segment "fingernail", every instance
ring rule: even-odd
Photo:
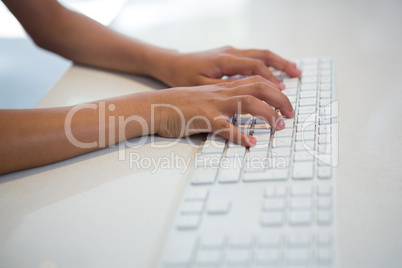
[[[253,146],[255,146],[257,142],[255,137],[251,136],[249,136],[249,143],[250,147]]]
[[[283,129],[285,125],[285,124],[283,120],[280,120],[277,126],[277,129]]]
[[[292,110],[291,112],[291,116],[294,117],[295,115],[295,110]]]
[[[285,84],[284,84],[281,82],[280,81],[279,88],[282,90],[286,88]]]

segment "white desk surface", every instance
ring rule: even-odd
[[[402,2],[372,1],[189,1],[178,0],[167,3],[155,0],[128,4],[110,27],[148,42],[185,51],[203,50],[229,44],[241,48],[268,48],[286,57],[297,58],[316,56],[335,56],[337,61],[337,94],[339,102],[339,140],[338,193],[342,267],[401,267],[402,263],[402,135],[402,110],[399,106],[402,95],[402,36],[400,32],[402,24]],[[118,160],[118,146],[81,156],[57,164],[0,176],[0,267],[153,267],[172,214],[187,176],[176,170],[159,170],[155,172],[130,167],[128,159],[124,161]],[[67,105],[145,90],[163,89],[163,84],[151,79],[73,65],[38,105],[42,107]],[[183,141],[168,149],[151,149],[149,143],[141,148],[126,150],[126,155],[138,151],[142,156],[169,157],[171,152],[184,157],[191,157],[196,150]]]

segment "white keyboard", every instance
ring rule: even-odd
[[[296,112],[295,119],[284,119],[286,126],[282,131],[274,131],[264,122],[249,115],[238,115],[233,117],[233,123],[239,128],[253,135],[257,140],[257,145],[249,149],[226,141],[220,137],[209,134],[196,156],[193,168],[168,234],[158,267],[339,267],[339,259],[337,227],[337,204],[336,169],[338,156],[337,129],[337,106],[335,92],[335,61],[331,58],[313,58],[298,61],[298,66],[303,72],[301,78],[290,78],[277,71],[272,72],[283,81],[287,88],[282,92],[287,95]]]

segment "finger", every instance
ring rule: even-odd
[[[239,81],[245,79],[243,78],[229,78],[225,79],[219,78],[211,78],[204,76],[201,79],[201,84],[206,85],[212,84],[227,83]]]
[[[279,130],[284,128],[284,123],[277,112],[270,106],[266,103],[255,97],[250,95],[244,95],[242,96],[236,96],[225,99],[227,100],[223,104],[222,111],[231,115],[234,114],[250,114],[264,120],[275,129]]]
[[[254,75],[256,76],[250,76],[245,78],[234,80],[227,84],[227,87],[233,88],[236,87],[260,82],[264,82],[265,83],[273,89],[274,89],[279,92],[281,92],[280,91],[275,84],[259,75]]]
[[[287,96],[278,90],[263,82],[259,81],[259,82],[239,86],[235,88],[228,90],[227,94],[229,94],[232,96],[240,96],[249,95],[259,99],[276,108],[278,108],[283,115],[288,118],[294,118],[295,112]]]
[[[217,119],[213,124],[213,129],[215,133],[237,144],[243,145],[244,146],[251,147],[255,145],[256,144],[256,140],[254,137],[247,134],[241,131],[232,124],[226,120],[224,119]]]
[[[285,88],[284,84],[271,73],[263,61],[257,59],[253,59],[229,55],[224,57],[218,62],[218,66],[224,75],[230,76],[238,74],[245,75],[259,75],[272,82],[280,89],[284,89]]]
[[[293,62],[288,61],[284,59],[278,55],[268,50],[259,50],[252,49],[248,50],[237,50],[236,55],[246,57],[262,60],[267,66],[271,66],[278,70],[282,71],[289,75],[293,77],[297,77],[301,75],[301,70],[298,69],[296,64]]]

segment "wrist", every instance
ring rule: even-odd
[[[179,52],[174,50],[161,49],[150,55],[152,68],[149,71],[150,75],[156,79],[161,81],[166,84],[170,86],[175,86],[174,82],[175,80],[175,69],[174,65],[177,64],[180,54]]]
[[[178,57],[181,54],[175,50],[166,49],[146,44],[143,44],[143,47],[139,49],[137,47],[133,53],[134,57],[137,57],[137,60],[132,61],[134,64],[133,69],[133,73],[140,74],[152,77],[161,81],[171,86],[173,81],[172,77],[174,73],[172,69],[172,65],[176,62]],[[140,60],[138,60],[138,56],[141,56]]]

